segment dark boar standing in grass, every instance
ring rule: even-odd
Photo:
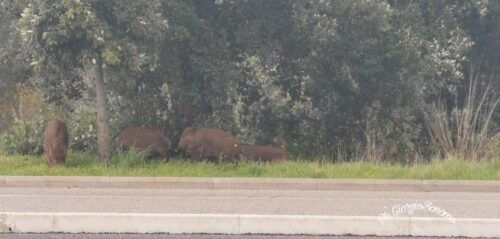
[[[129,151],[132,147],[139,151],[139,152],[148,151],[148,157],[152,157],[159,156],[164,158],[168,158],[171,146],[171,142],[169,138],[164,134],[164,129],[158,128],[153,128],[134,127],[130,128],[127,128],[120,133],[117,138],[116,142],[118,148],[124,151]]]
[[[286,152],[283,148],[278,148],[270,146],[254,145],[241,145],[241,151],[243,160],[251,161],[266,162],[281,162],[287,160],[286,156]]]
[[[230,134],[220,129],[206,128],[197,128],[188,127],[183,132],[180,138],[179,144],[179,148],[184,151],[187,156],[196,160],[209,159],[207,160],[218,162],[222,160],[231,161],[237,160],[240,156],[241,150],[239,142]]]
[[[69,140],[68,131],[66,125],[63,121],[57,120],[53,120],[49,122],[45,131],[44,140],[44,149],[45,153],[46,161],[49,167],[59,166],[65,163],[66,159],[66,155],[68,146],[68,138]]]

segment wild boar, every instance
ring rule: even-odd
[[[61,165],[65,163],[69,139],[68,132],[66,125],[63,121],[59,120],[53,120],[48,123],[44,136],[44,149],[45,153],[46,161],[49,167],[57,166]]]
[[[171,146],[171,142],[169,138],[164,134],[164,129],[158,128],[130,127],[123,130],[118,136],[116,142],[118,148],[124,151],[128,151],[133,147],[139,151],[149,151],[148,157],[160,156],[161,157],[168,158]]]
[[[287,161],[286,155],[286,151],[282,148],[278,148],[270,146],[256,145],[250,145],[243,144],[241,147],[241,152],[243,160],[254,161],[264,162],[283,161]]]
[[[220,129],[208,128],[197,128],[188,127],[183,132],[180,138],[179,144],[179,148],[183,150],[188,157],[198,160],[205,159],[218,162],[222,160],[232,161],[238,159],[241,151],[239,142],[230,134]]]

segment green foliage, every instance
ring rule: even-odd
[[[69,150],[83,152],[97,152],[97,135],[96,118],[96,114],[94,110],[89,109],[82,107],[80,107],[73,111],[71,115],[67,116],[67,123],[70,137],[70,141]]]
[[[158,40],[161,31],[167,25],[158,13],[159,1],[50,1],[46,1],[28,1],[19,20],[18,24],[26,49],[30,54],[35,71],[36,84],[44,90],[49,101],[67,105],[71,103],[67,100],[78,99],[83,95],[87,89],[82,78],[96,63],[96,59],[103,59],[104,63],[114,71],[123,71],[132,73],[142,71],[147,62],[151,62],[155,59],[153,49],[139,43],[146,41],[152,42]]]
[[[467,98],[469,79],[478,79],[478,88],[484,88],[491,82],[491,92],[500,92],[498,77],[500,58],[497,49],[500,45],[499,28],[500,5],[499,1],[347,1],[280,1],[258,0],[249,1],[141,0],[76,1],[67,0],[22,1],[1,1],[2,21],[11,23],[0,26],[0,70],[6,73],[5,81],[0,81],[0,89],[11,91],[16,82],[32,79],[33,85],[43,93],[46,100],[66,112],[72,140],[72,150],[96,152],[94,112],[88,105],[93,105],[93,60],[101,58],[105,66],[106,86],[112,138],[123,128],[133,126],[165,127],[174,144],[186,126],[218,127],[230,131],[244,143],[273,144],[285,142],[291,155],[342,161],[353,160],[412,163],[430,160],[438,151],[433,147],[432,138],[425,120],[437,98],[445,101],[449,116],[453,108],[461,111]],[[492,115],[491,128],[483,137],[489,138],[500,129],[500,106]],[[8,115],[9,103],[0,102],[0,117],[11,123],[15,117]],[[0,130],[8,128],[8,122]],[[255,168],[255,174],[263,173]]]
[[[26,83],[31,76],[31,72],[29,64],[29,55],[23,50],[21,36],[16,28],[18,18],[27,1],[22,0],[18,1],[0,0],[0,23],[1,21],[0,30],[0,92],[2,92],[0,95],[0,133],[4,132],[13,122],[15,118],[11,113],[12,111],[12,107],[18,104],[17,99],[18,101],[16,86],[20,83]]]
[[[13,120],[8,129],[4,132],[0,133],[0,148],[5,152],[13,154],[30,155],[39,155],[43,153],[43,147],[44,133],[47,122],[50,120],[53,114],[53,109],[43,102],[39,92],[30,88],[23,84],[17,84],[10,94],[15,99],[10,102],[10,109],[6,112]]]
[[[50,118],[49,116],[41,116],[34,119],[28,120],[15,119],[7,131],[1,134],[0,135],[0,148],[5,152],[9,154],[34,155],[41,155],[44,151],[44,145],[43,147],[45,129]],[[67,123],[70,137],[70,141],[69,150],[84,152],[95,152],[97,147],[96,139],[95,114],[87,114],[76,111],[70,118],[61,118]]]
[[[69,149],[75,151],[85,151],[90,152],[96,150],[96,130],[95,121],[96,115],[94,110],[82,101],[74,104],[75,110],[70,113],[63,113],[59,112],[53,107],[43,102],[40,92],[22,84],[18,84],[13,92],[17,105],[8,112],[14,120],[8,129],[4,132],[0,133],[0,147],[7,153],[27,155],[38,155],[43,153],[43,148],[44,132],[47,124],[50,120],[58,118],[67,123],[70,137],[69,142],[70,142]]]
[[[135,167],[139,167],[145,163],[147,152],[143,151],[144,152],[138,152],[133,148],[127,152],[123,152],[119,150],[118,151],[113,157],[111,161],[112,166],[115,167],[123,167],[128,168]]]
[[[41,119],[30,121],[25,121],[16,119],[5,134],[0,135],[0,142],[1,150],[5,152],[10,154],[33,155],[41,155],[44,151],[43,141],[44,139],[44,132],[46,125],[46,119]]]

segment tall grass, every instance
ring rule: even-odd
[[[498,92],[492,91],[491,86],[492,75],[490,80],[486,87],[480,92],[481,88],[478,84],[478,79],[471,72],[471,76],[465,101],[461,107],[455,106],[449,113],[446,101],[441,99],[437,99],[426,118],[429,132],[433,140],[434,144],[438,146],[440,154],[449,157],[457,157],[461,159],[469,159],[474,162],[476,162],[487,156],[490,151],[488,147],[492,144],[492,133],[490,128],[493,114],[500,100]]]

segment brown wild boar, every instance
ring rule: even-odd
[[[133,147],[139,151],[149,151],[149,156],[158,156],[168,158],[169,152],[171,146],[171,142],[169,138],[164,134],[164,129],[158,128],[131,127],[124,130],[118,135],[116,142],[118,148],[124,151],[128,151]]]
[[[238,159],[241,150],[239,142],[230,134],[220,129],[206,128],[197,128],[188,127],[183,132],[180,138],[179,144],[179,148],[183,150],[188,157],[197,160],[206,159],[217,162],[223,160],[232,161]]]
[[[242,144],[241,149],[242,156],[244,160],[253,161],[267,162],[278,161],[287,161],[285,149],[270,146],[254,145],[250,145]]]
[[[61,165],[65,163],[69,137],[68,132],[66,125],[63,121],[57,120],[53,120],[49,122],[45,131],[44,140],[44,149],[45,153],[46,161],[49,167],[57,166]]]

